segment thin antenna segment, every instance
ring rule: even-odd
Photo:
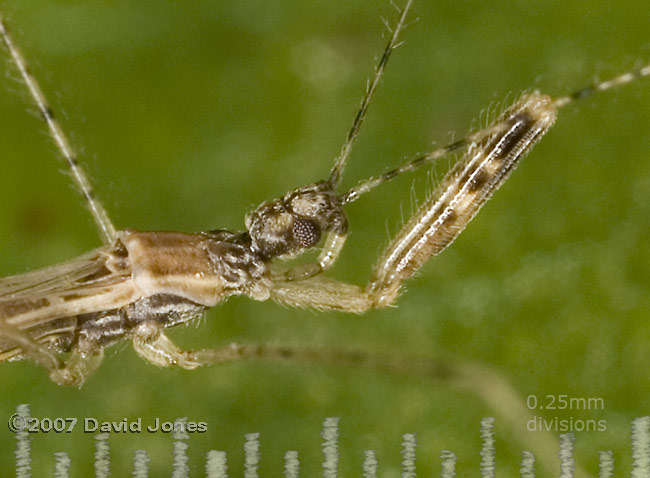
[[[340,196],[340,200],[344,204],[355,201],[362,195],[380,185],[393,179],[402,174],[413,171],[425,165],[433,162],[464,148],[504,129],[504,123],[498,123],[477,132],[448,145],[417,157],[410,161],[398,167],[380,175],[374,176],[363,180]],[[557,111],[570,104],[590,97],[596,94],[628,84],[645,77],[650,77],[650,63],[640,68],[622,74],[608,80],[597,82],[566,95],[554,99],[551,106]]]
[[[631,83],[638,79],[650,76],[650,63],[640,68],[622,74],[608,80],[596,82],[591,85],[581,89],[577,90],[570,94],[562,97],[557,98],[554,102],[557,110],[573,102],[587,98],[595,94],[605,91],[627,84]]]
[[[384,72],[387,63],[393,50],[398,46],[398,38],[400,33],[404,26],[406,17],[413,1],[409,0],[401,11],[399,20],[393,31],[390,39],[383,53],[379,62],[375,68],[372,80],[367,83],[365,92],[361,102],[361,105],[339,154],[336,158],[329,177],[329,182],[334,190],[339,184],[351,150],[356,140],[361,126],[364,120],[371,100]]]
[[[11,57],[28,89],[30,94],[47,126],[56,146],[62,154],[72,173],[73,180],[81,191],[98,229],[101,239],[106,243],[112,242],[116,235],[116,231],[106,211],[97,198],[89,179],[78,160],[76,155],[62,129],[56,119],[41,89],[35,79],[31,74],[23,56],[13,41],[3,18],[0,15],[0,35],[9,52]]]

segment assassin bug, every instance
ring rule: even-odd
[[[187,352],[170,342],[163,329],[194,319],[229,296],[242,294],[257,300],[273,300],[290,305],[359,313],[394,304],[403,282],[432,257],[449,245],[553,123],[558,110],[574,101],[650,74],[647,66],[556,99],[537,92],[525,94],[488,126],[458,141],[417,158],[396,169],[363,181],[347,191],[339,191],[343,171],[372,97],[395,46],[411,2],[406,3],[362,101],[362,105],[328,179],[297,188],[276,199],[261,204],[246,218],[246,232],[215,230],[194,234],[129,230],[117,231],[101,205],[45,98],[3,23],[2,37],[85,198],[106,246],[62,265],[3,279],[0,283],[1,337],[0,358],[6,360],[29,357],[45,366],[56,383],[80,385],[102,361],[104,347],[123,339],[131,339],[137,352],[155,365],[191,368],[266,353],[255,347],[237,346]],[[338,257],[347,235],[348,222],[344,207],[380,184],[457,151],[462,157],[389,243],[378,261],[365,288],[328,279],[324,274]],[[278,261],[295,257],[322,243],[322,251],[315,262],[282,269]],[[274,352],[284,355],[291,352],[283,349]],[[63,360],[59,354],[69,352],[70,356]]]

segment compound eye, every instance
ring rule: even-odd
[[[308,248],[317,244],[321,236],[321,229],[315,221],[308,219],[296,219],[293,224],[292,229],[292,233],[295,240],[302,248]]]

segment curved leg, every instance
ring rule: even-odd
[[[180,348],[170,339],[165,335],[159,324],[149,323],[144,323],[134,334],[132,338],[134,349],[140,356],[152,364],[164,367],[178,367],[186,369],[194,369],[201,366],[220,364],[262,356],[267,357],[274,354],[269,354],[265,346],[232,344],[227,346],[212,349],[190,350],[184,350]],[[281,349],[277,349],[276,354],[282,355]]]
[[[418,209],[388,245],[376,265],[366,289],[317,277],[292,282],[275,280],[271,297],[277,301],[295,306],[337,310],[360,313],[372,308],[386,307],[392,305],[399,294],[402,282],[409,278],[429,260],[450,245],[492,195],[506,180],[519,162],[546,133],[555,121],[557,109],[554,99],[535,92],[524,96],[500,116],[489,129],[491,133],[469,144],[465,155],[451,170],[436,189]]]
[[[81,386],[87,378],[91,376],[94,372],[102,363],[104,354],[103,349],[99,348],[95,351],[87,353],[80,352],[77,350],[73,351],[67,359],[61,363],[62,366],[56,368],[50,369],[50,378],[56,383],[60,385],[70,385]]]

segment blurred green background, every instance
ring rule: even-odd
[[[367,77],[384,46],[382,16],[394,23],[395,11],[388,1],[257,2],[245,0],[162,2],[112,1],[59,2],[3,0],[0,4],[15,37],[84,162],[117,227],[193,231],[219,228],[242,229],[244,214],[262,201],[326,176],[357,109]],[[385,350],[486,367],[507,379],[524,401],[527,396],[603,397],[604,410],[534,410],[543,419],[606,420],[607,432],[577,433],[576,460],[597,475],[597,450],[613,449],[619,474],[630,468],[629,421],[649,412],[650,316],[650,79],[566,108],[549,134],[450,249],[425,267],[393,309],[357,316],[297,310],[235,297],[193,326],[171,332],[175,340],[189,349],[247,341]],[[364,449],[376,449],[382,476],[399,476],[401,434],[418,434],[418,476],[440,473],[440,450],[453,450],[458,457],[458,476],[476,476],[481,417],[496,415],[497,470],[514,476],[526,446],[502,418],[477,396],[444,383],[342,367],[250,362],[195,371],[165,370],[146,364],[126,344],[111,348],[103,366],[81,389],[57,387],[31,362],[0,365],[0,418],[6,419],[19,403],[29,403],[34,417],[94,417],[100,420],[187,418],[208,423],[209,432],[189,440],[193,476],[203,476],[204,455],[210,448],[228,451],[230,476],[242,475],[244,433],[261,432],[260,477],[281,476],[283,451],[299,450],[302,476],[320,475],[320,424],[327,417],[340,416],[340,476],[359,476]],[[346,172],[345,186],[394,166],[413,155],[461,137],[527,88],[560,95],[649,61],[648,1],[470,2],[416,1],[402,45],[392,58]],[[12,67],[5,63],[0,94],[0,275],[11,275],[69,259],[100,245],[87,213]],[[386,185],[348,207],[352,234],[332,276],[362,285],[381,249],[440,174],[423,171]],[[93,439],[79,429],[68,435],[38,435],[32,441],[35,476],[51,475],[54,451],[70,453],[75,477],[92,472]],[[171,437],[161,434],[120,435],[111,438],[113,476],[130,474],[134,449],[148,450],[152,477],[171,472]],[[14,436],[0,423],[0,464],[13,464]]]

